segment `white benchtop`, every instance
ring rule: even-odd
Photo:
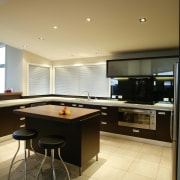
[[[152,109],[163,110],[172,111],[173,109],[173,104],[163,103],[157,103],[153,105],[141,104],[135,104],[127,103],[124,101],[105,100],[91,99],[90,100],[81,98],[77,98],[61,97],[50,96],[48,97],[42,97],[32,98],[22,99],[4,100],[0,101],[0,107],[4,107],[22,105],[34,103],[41,102],[45,102],[54,101],[75,103],[96,105],[109,106],[123,107],[147,109]]]

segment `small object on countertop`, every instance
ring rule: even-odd
[[[59,114],[62,115],[68,115],[72,112],[69,110],[68,111],[66,106],[61,110],[60,109]]]

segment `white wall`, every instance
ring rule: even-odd
[[[9,46],[6,46],[6,53],[5,76],[5,89],[9,88],[13,88],[13,90],[17,92],[18,91],[22,92],[23,75],[23,70],[22,53],[23,55],[22,50],[17,49]]]

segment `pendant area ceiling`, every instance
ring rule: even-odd
[[[4,43],[11,46],[28,51],[52,60],[61,60],[77,58],[83,58],[101,56],[110,56],[119,53],[126,52],[150,50],[179,48],[179,0],[103,0],[0,0],[0,42]],[[140,18],[145,18],[146,22],[140,22]]]

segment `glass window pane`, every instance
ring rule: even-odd
[[[5,64],[5,47],[0,47],[0,64]]]
[[[5,87],[5,68],[0,68],[0,93],[4,93]]]

